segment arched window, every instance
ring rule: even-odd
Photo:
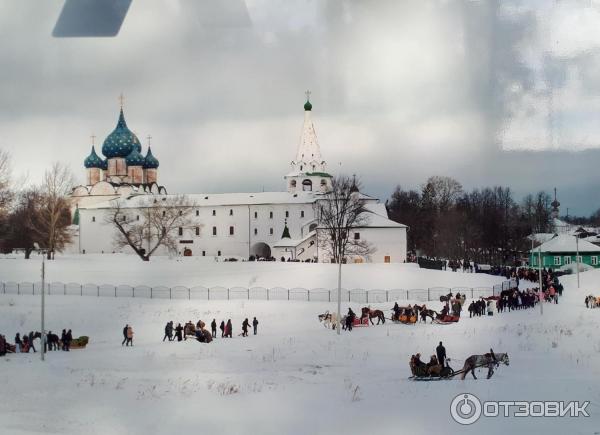
[[[315,230],[316,230],[317,226],[317,223],[314,223],[310,225],[309,228],[309,232],[311,232]]]
[[[302,183],[303,187],[303,191],[312,191],[312,181],[308,179],[305,179]]]
[[[296,180],[291,180],[290,183],[290,187],[292,188],[296,188]]]

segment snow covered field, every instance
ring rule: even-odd
[[[334,304],[315,302],[259,301],[203,301],[94,298],[55,295],[47,299],[47,326],[54,331],[71,327],[75,336],[90,335],[91,341],[85,350],[49,353],[46,363],[39,362],[39,354],[17,354],[0,359],[0,433],[15,434],[49,433],[72,434],[161,434],[184,433],[268,434],[429,434],[433,433],[500,434],[512,433],[577,434],[600,433],[600,309],[586,310],[582,298],[590,292],[600,295],[600,270],[581,274],[581,290],[577,290],[575,277],[564,278],[565,293],[558,305],[545,304],[543,317],[537,309],[471,319],[463,317],[458,324],[405,326],[388,322],[383,326],[358,328],[339,337],[316,321],[317,313],[335,309]],[[472,426],[460,426],[450,418],[450,403],[457,394],[469,392],[484,400],[590,400],[590,418],[482,418]],[[259,285],[306,285],[333,286],[327,265],[285,265],[317,268],[297,274],[274,269],[274,264],[260,264],[261,270],[247,269],[248,264],[195,265],[171,263],[177,272],[167,277],[184,283],[209,275],[221,285],[227,278],[240,285],[255,276]],[[424,382],[410,381],[409,358],[416,351],[430,356],[441,339],[456,370],[468,355],[489,351],[509,352],[511,365],[501,366],[491,380],[485,380],[485,370],[478,374],[479,380]],[[466,281],[479,275],[396,269],[397,277],[355,266],[345,268],[357,287],[386,287],[387,280],[418,279],[426,285],[473,285]],[[195,342],[161,342],[165,322],[206,321],[232,318],[234,326],[234,339],[218,339],[207,345]],[[39,297],[0,295],[0,331],[12,341],[15,333],[39,328]],[[66,267],[59,272],[60,261],[50,264],[54,280],[92,280],[103,273],[86,257],[78,271]],[[18,260],[0,260],[0,272],[16,280],[36,271],[40,263],[31,266]],[[114,273],[126,282],[140,276],[161,279],[160,261],[150,263],[147,276],[138,271],[128,272],[129,263]],[[241,320],[258,316],[259,336],[239,337]],[[121,348],[123,324],[132,324],[136,334],[134,348]],[[387,315],[392,304],[381,304]],[[351,304],[356,312],[361,305]]]
[[[152,257],[150,262],[143,262],[137,256],[120,254],[57,256],[56,260],[47,262],[47,281],[105,284],[184,286],[269,287],[333,288],[337,286],[337,265],[320,263],[244,262],[217,262],[207,257],[184,257],[173,259],[166,257]],[[415,264],[392,263],[388,264],[349,264],[344,266],[342,285],[347,288],[378,289],[423,289],[431,287],[489,287],[502,282],[504,278],[482,274],[468,274],[440,271],[422,270]],[[19,256],[0,256],[0,281],[24,281],[39,282],[41,261],[40,256],[34,256],[28,261]]]

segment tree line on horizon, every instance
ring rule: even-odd
[[[473,261],[492,264],[515,264],[531,247],[531,241],[527,236],[533,233],[546,233],[554,231],[551,220],[551,196],[543,191],[528,194],[519,203],[510,188],[501,186],[483,187],[466,191],[458,180],[444,176],[432,176],[418,189],[405,189],[398,185],[386,205],[390,219],[408,226],[407,237],[408,251],[425,257]]]

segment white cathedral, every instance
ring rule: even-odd
[[[179,254],[198,256],[247,259],[253,257],[326,262],[330,260],[326,252],[318,246],[319,222],[317,216],[317,201],[330,189],[332,176],[326,171],[326,163],[322,156],[312,119],[312,105],[308,98],[304,106],[304,120],[300,142],[289,172],[285,175],[286,191],[274,192],[208,194],[185,194],[196,206],[192,226],[179,230]],[[74,187],[72,196],[75,230],[71,250],[80,253],[110,253],[117,252],[113,244],[114,228],[105,222],[105,216],[114,206],[114,200],[121,200],[123,207],[135,210],[140,199],[150,195],[160,197],[169,196],[164,186],[158,184],[159,160],[153,155],[149,145],[144,156],[140,141],[128,127],[121,107],[117,126],[102,144],[103,159],[96,153],[94,145],[89,156],[84,161],[86,172],[86,185]],[[388,219],[386,207],[375,198],[359,193],[367,214],[365,226],[355,228],[351,237],[367,241],[373,249],[367,257],[347,258],[352,262],[404,262],[406,258],[406,226]],[[164,250],[156,254],[170,254]],[[123,252],[134,252],[127,247]]]

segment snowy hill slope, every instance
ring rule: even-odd
[[[588,272],[581,275],[582,289],[577,291],[575,276],[564,278],[565,294],[558,305],[545,304],[543,317],[537,309],[471,319],[463,317],[458,324],[405,326],[388,322],[383,326],[359,328],[338,337],[317,322],[317,313],[335,309],[334,304],[314,302],[242,301],[174,301],[120,298],[48,297],[47,325],[54,331],[71,327],[76,335],[90,335],[91,341],[86,350],[51,353],[43,365],[38,354],[19,354],[0,359],[0,373],[3,399],[0,403],[0,422],[8,434],[56,433],[67,434],[164,434],[190,432],[237,434],[340,434],[344,433],[427,434],[440,431],[446,434],[597,433],[600,423],[600,310],[586,310],[582,300],[591,287],[600,288],[600,273]],[[450,419],[449,406],[454,396],[468,391],[483,400],[546,400],[550,399],[591,401],[589,418],[482,418],[471,426],[461,426]],[[510,353],[510,367],[501,366],[491,380],[485,380],[485,372],[479,372],[479,380],[424,382],[409,381],[409,356],[418,351],[430,356],[441,339],[456,370],[469,355],[490,350]],[[162,342],[164,324],[169,320],[182,321],[202,319],[208,321],[232,318],[234,339],[217,339],[209,345],[192,342]],[[15,334],[39,327],[39,297],[0,295],[0,331],[12,338]],[[242,318],[256,316],[260,319],[259,336],[238,337]],[[131,323],[136,333],[134,348],[121,348],[121,330],[125,323]],[[388,314],[392,304],[378,305]]]

